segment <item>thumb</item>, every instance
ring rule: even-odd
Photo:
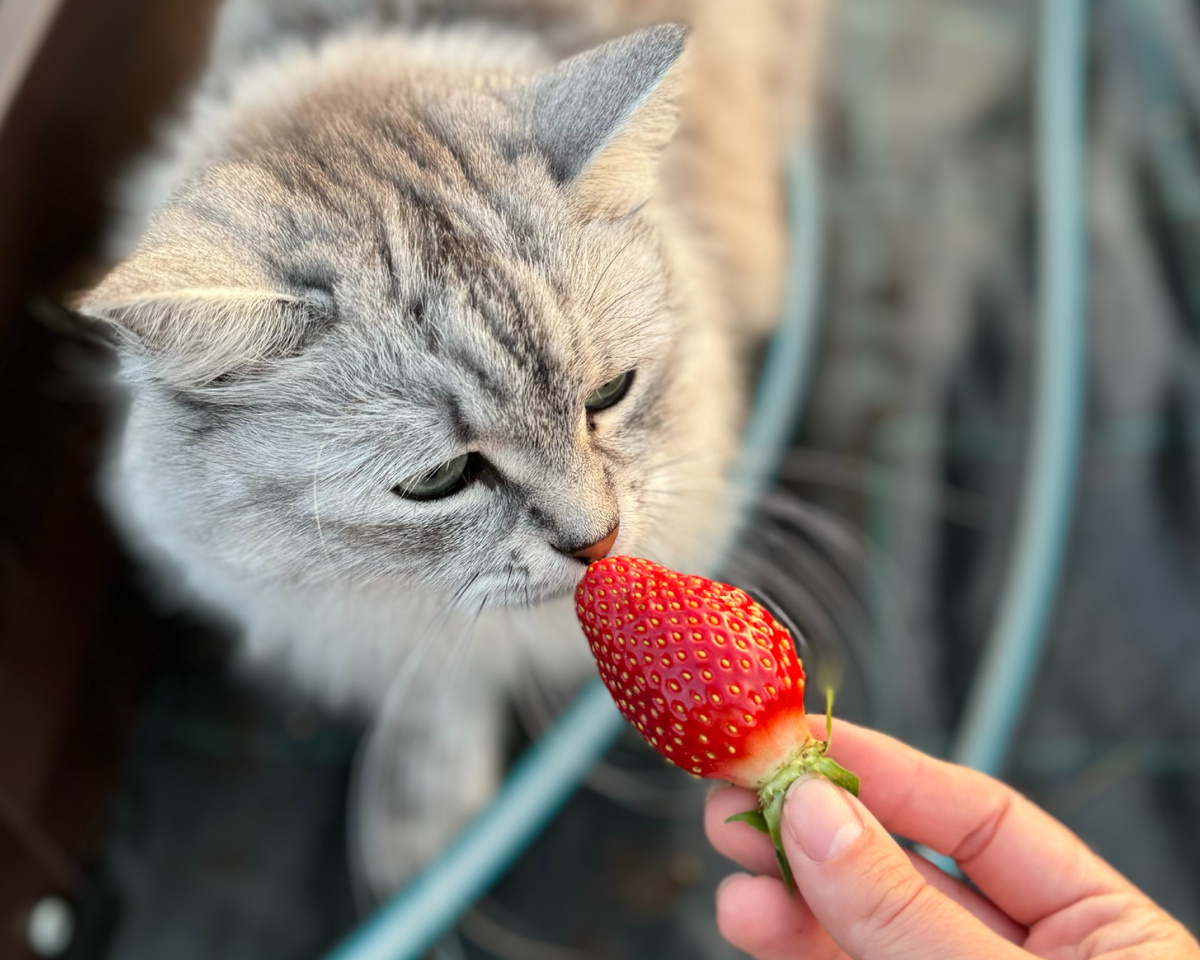
[[[1028,956],[923,880],[901,848],[857,799],[822,777],[802,777],[790,788],[784,808],[782,830],[783,844],[798,887],[804,899],[827,932],[853,960],[973,958],[1012,958]]]

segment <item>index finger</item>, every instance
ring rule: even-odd
[[[889,832],[901,834],[955,860],[963,871],[993,903],[1018,922],[1029,926],[1087,896],[1132,889],[1130,882],[1092,852],[1069,829],[1009,787],[977,771],[935,759],[889,737],[843,722],[835,722],[830,755],[861,778],[860,798]]]

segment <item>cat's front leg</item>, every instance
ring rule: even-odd
[[[502,697],[479,682],[458,682],[451,686],[416,680],[394,690],[373,723],[360,759],[352,799],[352,843],[360,874],[375,897],[385,897],[399,888],[440,852],[495,793],[502,771],[505,712]]]

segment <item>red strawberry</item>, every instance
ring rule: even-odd
[[[858,779],[825,755],[828,742],[812,738],[804,712],[804,672],[787,630],[742,590],[697,576],[686,576],[641,558],[609,557],[591,564],[576,590],[576,611],[604,681],[622,714],[665,759],[699,776],[726,780],[758,791],[761,808],[738,817],[771,834],[785,878],[791,879],[779,840],[779,820],[787,787],[804,772],[820,773],[857,795]]]

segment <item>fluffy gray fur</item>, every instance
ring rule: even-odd
[[[686,31],[678,26],[650,27],[556,64],[536,35],[474,24],[415,31],[384,24],[397,7],[343,2],[268,4],[237,1],[225,13],[210,73],[165,150],[141,172],[123,236],[141,234],[135,248],[83,302],[83,311],[112,327],[120,342],[128,408],[105,482],[109,500],[132,542],[189,598],[236,627],[247,662],[292,680],[333,705],[378,712],[390,688],[390,725],[407,749],[390,757],[387,789],[400,815],[368,869],[385,888],[432,855],[490,793],[499,774],[501,711],[515,683],[530,670],[564,681],[583,677],[591,667],[569,603],[583,566],[567,554],[621,524],[616,549],[691,568],[702,562],[721,528],[717,509],[743,406],[729,306],[711,248],[682,203],[659,183],[660,156],[677,122],[676,95]],[[467,452],[483,465],[472,483],[445,499],[417,503],[395,494],[396,485]],[[629,369],[636,372],[631,392],[615,407],[589,416],[583,398]]]

